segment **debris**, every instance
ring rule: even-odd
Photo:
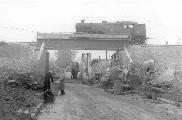
[[[105,92],[112,94],[114,94],[114,90],[112,89],[104,89]]]
[[[28,109],[24,111],[24,114],[30,114],[30,111]]]

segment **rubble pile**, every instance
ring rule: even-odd
[[[170,95],[176,95],[175,99],[180,102],[181,97],[182,83],[181,79],[182,73],[181,50],[181,46],[134,46],[130,46],[125,51],[120,51],[115,55],[119,55],[114,60],[115,63],[111,65],[113,66],[105,65],[101,64],[101,62],[97,62],[92,65],[91,73],[91,77],[89,80],[89,84],[93,84],[93,85],[101,87],[105,89],[111,93],[114,93],[113,86],[116,85],[115,88],[120,88],[123,92],[128,90],[131,91],[131,90],[139,92],[143,92],[148,96],[152,98],[156,99],[159,93],[161,97],[162,96],[166,97],[165,96],[169,98]],[[122,84],[118,87],[117,84]],[[119,78],[121,80],[119,83]],[[151,95],[147,95],[148,93]]]

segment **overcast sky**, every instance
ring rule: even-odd
[[[104,20],[112,22],[121,21],[136,21],[139,23],[145,23],[147,28],[147,36],[153,38],[149,40],[149,43],[158,44],[165,44],[165,41],[168,40],[170,44],[175,44],[180,37],[182,37],[182,13],[181,15],[182,7],[182,0],[0,0],[0,40],[11,41],[31,41],[35,40],[35,33],[28,31],[24,31],[13,28],[19,27],[17,28],[26,29],[42,32],[75,32],[75,23],[80,22],[81,19],[85,19],[87,23],[88,22],[100,22]]]

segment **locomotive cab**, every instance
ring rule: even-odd
[[[146,42],[146,29],[145,24],[136,24],[136,25],[133,30],[134,31],[133,38],[134,39],[133,43],[138,44],[145,44]]]

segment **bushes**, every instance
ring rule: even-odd
[[[151,59],[155,60],[154,68],[154,72],[153,76],[151,76],[150,86],[158,87],[162,88],[168,92],[162,95],[164,98],[171,99],[172,99],[174,95],[176,97],[172,100],[178,101],[178,97],[182,95],[181,94],[180,92],[182,88],[181,86],[182,86],[181,76],[179,74],[179,76],[175,74],[177,70],[178,71],[181,72],[182,68],[182,53],[181,51],[182,47],[180,46],[149,46],[145,47],[135,46],[131,46],[128,50],[133,60],[135,65],[131,66],[133,73],[140,76],[142,83],[145,82],[146,82],[147,77],[146,70],[145,66],[141,65],[145,62],[144,61]]]
[[[139,65],[143,64],[145,60],[146,61],[150,59],[156,60],[155,61],[155,67],[154,65],[155,70],[155,74],[157,78],[162,74],[167,71],[170,70],[181,70],[182,63],[181,58],[182,60],[181,46],[149,46],[145,47],[137,46],[131,46],[128,50],[132,58],[133,62]],[[162,80],[158,81],[159,82]]]
[[[32,80],[31,75],[35,62],[36,62],[35,55],[29,48],[25,48],[25,45],[15,44],[12,43],[4,46],[0,46],[0,80],[15,80],[18,82],[23,83]],[[0,89],[0,114],[0,118],[4,116],[3,120],[10,119],[20,120],[20,117],[22,120],[27,119],[22,116],[23,115],[18,115],[18,110],[20,109],[25,110],[31,108],[35,106],[42,101],[41,100],[41,99],[34,94],[38,93],[36,91],[28,90],[19,86],[20,87],[13,88],[9,86],[8,86],[6,91]]]
[[[5,120],[10,116],[13,117],[9,119],[17,118],[14,120],[19,120],[20,117],[22,117],[22,115],[18,115],[18,110],[21,109],[24,111],[31,108],[35,107],[37,104],[41,103],[41,98],[40,98],[34,95],[37,93],[37,92],[24,89],[25,88],[13,88],[9,87],[8,86],[7,91],[4,91],[0,90],[0,113],[6,115],[5,118]],[[2,117],[1,115],[0,117]]]

